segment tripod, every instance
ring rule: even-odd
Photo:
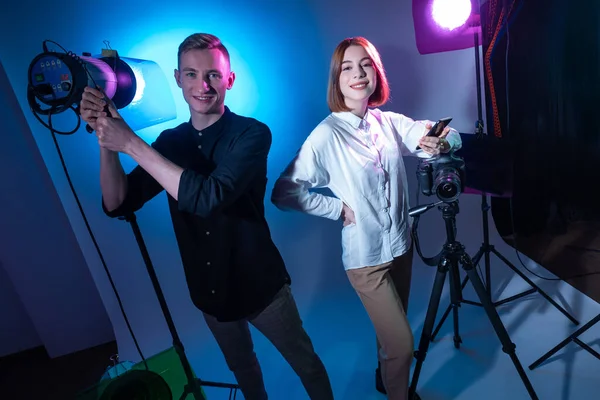
[[[421,369],[432,338],[432,331],[437,313],[446,276],[449,272],[451,304],[455,317],[457,317],[458,309],[462,300],[458,269],[460,264],[467,274],[496,333],[502,345],[502,351],[509,355],[532,400],[539,399],[515,352],[516,346],[512,343],[508,333],[492,303],[470,257],[465,251],[465,247],[456,240],[456,215],[459,211],[458,201],[439,205],[445,224],[447,238],[437,262],[437,270],[422,332],[417,351],[415,351],[416,364],[409,390],[409,398],[413,400]],[[415,214],[423,212],[432,207],[417,206],[408,213],[418,218]],[[455,319],[454,330],[455,347],[459,339],[457,318]],[[414,231],[416,247],[419,255],[425,261],[418,246],[418,240]]]
[[[238,385],[204,381],[195,378],[192,369],[185,353],[184,347],[179,337],[167,304],[154,269],[134,213],[131,213],[120,219],[124,220],[130,223],[132,229],[150,278],[164,316],[173,339],[173,346],[179,358],[187,379],[187,383],[184,388],[184,391],[179,400],[185,400],[190,393],[195,400],[206,400],[201,388],[201,386],[209,386],[230,389],[230,399],[232,391],[234,394],[233,398],[235,399],[235,394],[239,388]]]
[[[474,265],[477,265],[482,258],[484,259],[485,281],[486,294],[494,307],[501,305],[528,295],[537,292],[553,306],[577,326],[580,322],[571,315],[530,279],[518,269],[496,249],[489,241],[489,226],[488,213],[491,208],[487,201],[488,194],[482,191],[481,198],[481,206],[483,229],[483,242],[480,248],[472,260]],[[491,268],[490,263],[491,259],[490,254],[494,254],[496,256],[516,274],[524,280],[532,288],[523,292],[504,299],[499,301],[493,302],[491,294]],[[479,47],[479,33],[475,31],[474,38],[477,101],[478,117],[475,134],[477,139],[482,139],[484,134],[484,129],[482,105],[481,82],[480,56]],[[452,309],[452,305],[449,305],[439,323],[432,336],[433,341]],[[462,303],[479,306],[483,305],[477,302],[461,299]],[[467,275],[462,282],[461,289],[465,287],[470,278]],[[458,316],[456,312],[454,313],[455,325],[458,326]]]

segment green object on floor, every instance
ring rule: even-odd
[[[116,374],[119,364],[115,366],[113,373],[107,371],[102,380],[92,387],[82,392],[75,398],[78,400],[195,400],[192,394],[182,397],[185,387],[188,382],[179,357],[174,347],[172,347],[146,359],[146,363],[142,362],[129,366],[123,366]],[[207,399],[203,389],[201,394]]]

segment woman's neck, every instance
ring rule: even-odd
[[[368,101],[363,101],[365,102],[346,102],[346,107],[350,108],[350,112],[362,119],[366,114],[368,106]]]

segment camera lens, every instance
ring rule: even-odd
[[[450,202],[454,201],[459,197],[461,186],[460,177],[454,168],[446,168],[439,170],[436,176],[433,190],[440,200],[446,202]]]
[[[444,183],[438,187],[437,194],[439,198],[443,200],[450,201],[456,196],[458,192],[458,188],[454,184],[450,183]]]

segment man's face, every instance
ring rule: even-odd
[[[194,49],[181,54],[179,62],[179,70],[175,70],[175,78],[178,85],[182,90],[185,100],[188,104],[191,112],[201,114],[209,114],[222,113],[224,108],[224,103],[226,91],[232,87],[235,79],[235,74],[231,72],[229,63],[227,59],[219,49],[206,49],[204,50]]]

